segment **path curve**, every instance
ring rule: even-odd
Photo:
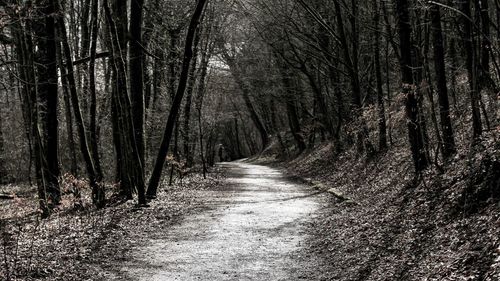
[[[321,207],[321,196],[309,187],[290,181],[279,170],[259,165],[255,165],[242,162],[221,163],[228,172],[228,190],[207,198],[208,202],[213,208],[185,218],[177,225],[171,228],[163,239],[150,241],[146,247],[134,249],[132,260],[121,268],[131,280],[257,280],[286,280],[309,279],[306,269],[315,263],[313,257],[297,258],[308,234],[307,224]],[[298,261],[305,261],[309,264],[305,265]]]

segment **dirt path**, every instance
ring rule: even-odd
[[[315,258],[300,256],[305,254],[302,247],[307,236],[307,224],[321,207],[321,195],[308,187],[289,181],[280,171],[268,167],[238,162],[221,164],[228,170],[228,190],[206,198],[213,207],[209,210],[183,219],[181,223],[169,229],[164,238],[150,241],[146,247],[134,249],[133,259],[124,264],[121,270],[132,280],[287,280],[310,279],[309,273],[315,270]]]

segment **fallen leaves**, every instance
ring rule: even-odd
[[[74,209],[75,198],[72,191],[63,196],[62,203],[48,219],[40,220],[36,211],[38,207],[34,191],[30,197],[22,197],[7,204],[0,205],[1,263],[0,280],[75,280],[107,280],[103,267],[110,271],[116,270],[116,265],[126,260],[130,249],[143,243],[145,236],[153,237],[161,234],[162,230],[173,224],[186,214],[198,210],[202,207],[203,197],[206,193],[223,187],[222,183],[223,177],[216,171],[205,180],[199,175],[194,173],[184,178],[182,184],[176,183],[172,186],[163,185],[158,198],[150,203],[150,207],[134,210],[135,202],[114,205],[100,210],[94,209],[89,199],[88,189],[82,188],[83,209],[79,211]]]

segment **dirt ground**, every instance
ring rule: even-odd
[[[304,243],[310,234],[307,228],[312,219],[324,206],[326,196],[307,186],[287,179],[280,171],[268,167],[239,162],[221,164],[225,172],[224,190],[217,190],[207,193],[202,204],[208,208],[185,217],[177,224],[165,230],[155,238],[151,237],[131,249],[127,260],[119,263],[105,275],[107,280],[300,280],[312,280],[318,263],[314,256],[308,256],[304,248]]]
[[[320,260],[319,271],[314,280],[479,280],[500,281],[500,205],[498,194],[500,186],[498,154],[498,143],[485,141],[478,153],[473,157],[466,153],[458,154],[454,160],[447,165],[444,174],[430,169],[416,182],[412,172],[409,153],[406,148],[395,148],[368,161],[359,157],[353,151],[333,157],[331,147],[327,145],[287,163],[277,163],[292,174],[322,183],[325,187],[333,187],[357,203],[349,204],[330,197],[330,204],[312,220],[310,228],[315,232],[306,243],[305,249]]]
[[[326,148],[286,164],[288,169],[241,162],[223,163],[206,179],[195,173],[171,187],[164,186],[159,196],[148,208],[136,209],[133,202],[111,205],[101,211],[87,207],[83,212],[71,209],[71,199],[66,195],[63,206],[46,221],[36,220],[36,199],[21,197],[0,205],[3,248],[1,260],[0,280],[12,280],[481,280],[496,281],[500,276],[500,212],[498,203],[489,201],[472,211],[465,212],[461,194],[467,189],[463,179],[473,180],[462,166],[450,167],[448,173],[443,175],[427,174],[424,183],[415,187],[404,185],[411,180],[405,152],[398,151],[382,156],[377,161],[363,162],[349,155],[342,155],[335,164],[327,160],[330,149]],[[356,203],[340,202],[330,194],[321,192],[293,178],[291,174],[309,178],[338,189]]]

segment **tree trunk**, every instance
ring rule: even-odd
[[[90,132],[89,137],[90,141],[89,144],[97,178],[102,180],[103,176],[102,169],[100,163],[97,130],[98,132],[97,123],[97,94],[96,90],[95,67],[96,52],[99,28],[98,23],[99,16],[98,13],[98,0],[92,0],[91,13],[91,30],[92,34],[91,36],[90,59],[88,71],[89,79],[88,77],[89,83],[88,87],[90,98],[90,124],[89,122]]]
[[[183,149],[184,155],[186,162],[187,167],[191,167],[193,163],[193,156],[190,150],[191,149],[190,138],[190,126],[191,110],[193,95],[194,88],[196,80],[195,74],[197,65],[198,51],[198,47],[201,35],[200,30],[198,27],[194,41],[194,47],[192,65],[190,69],[189,76],[189,80],[188,85],[186,91],[186,99],[184,108],[183,125],[182,129],[183,139]]]
[[[292,83],[292,79],[290,71],[288,71],[287,66],[282,63],[278,66],[281,73],[281,78],[283,85],[285,93],[285,101],[288,119],[289,127],[294,138],[296,142],[299,153],[303,152],[306,148],[306,144],[301,129],[296,104],[296,99],[295,99],[297,92],[295,92]]]
[[[352,93],[351,100],[351,106],[352,118],[360,124],[356,134],[356,143],[358,152],[363,152],[364,150],[367,154],[371,154],[373,149],[371,142],[369,140],[368,128],[363,118],[362,106],[361,87],[359,76],[358,49],[358,45],[357,22],[357,8],[355,0],[351,0],[352,14],[348,17],[351,24],[352,34],[351,33],[352,41],[352,48],[349,46],[342,18],[342,11],[340,5],[339,0],[334,1],[340,43],[342,46],[344,59],[350,79],[351,89]],[[348,50],[352,49],[352,53]]]
[[[131,98],[134,122],[135,136],[141,162],[144,163],[145,154],[144,135],[144,86],[143,82],[144,72],[144,64],[143,66],[144,56],[142,46],[143,43],[142,34],[143,10],[144,0],[135,0],[131,2],[130,25],[130,30],[131,40],[129,46],[129,70]]]
[[[78,169],[76,153],[76,147],[74,137],[73,120],[73,116],[71,111],[70,90],[63,82],[63,98],[65,110],[66,125],[67,133],[67,138],[70,157],[70,172],[73,176],[78,177]],[[60,44],[57,44],[58,62],[60,66],[60,70],[62,79],[64,80],[68,74],[66,70],[63,66],[63,57],[61,48]]]
[[[104,189],[99,183],[103,180],[97,174],[90,150],[85,126],[83,117],[81,112],[79,98],[77,92],[74,69],[73,67],[71,51],[66,32],[65,22],[63,16],[59,16],[57,20],[58,24],[58,30],[62,45],[62,50],[64,54],[66,71],[66,76],[64,80],[70,92],[72,106],[75,117],[75,121],[79,137],[80,149],[85,162],[90,185],[92,189],[92,195],[93,203],[98,207],[104,207],[105,203],[105,196]],[[57,10],[60,11],[60,5],[58,0],[53,0],[56,4]]]
[[[462,14],[461,19],[463,29],[462,34],[462,38],[464,46],[466,58],[466,65],[468,76],[470,91],[470,97],[472,112],[472,120],[473,132],[472,136],[475,141],[482,133],[482,124],[480,110],[480,101],[479,90],[477,82],[477,58],[474,49],[474,42],[472,26],[474,24],[471,22],[472,16],[471,9],[469,0],[461,0],[459,8]]]
[[[428,162],[425,151],[420,120],[420,116],[416,86],[414,83],[412,69],[413,69],[412,56],[412,41],[411,37],[412,29],[410,21],[409,8],[408,0],[395,0],[396,4],[398,23],[398,29],[399,33],[401,58],[400,62],[401,66],[402,88],[405,97],[408,133],[409,142],[415,169],[418,174],[428,166]]]
[[[80,38],[81,44],[80,53],[80,57],[83,58],[88,57],[89,50],[91,41],[91,35],[89,21],[90,16],[91,4],[92,0],[81,0],[80,5],[81,12],[80,19],[80,29],[81,33],[78,37]],[[89,98],[89,87],[90,83],[88,74],[84,70],[82,74],[81,68],[77,68],[76,73],[76,77],[77,85],[81,91],[81,108],[84,120],[88,120],[89,114],[90,112],[88,96]],[[87,65],[87,61],[83,65],[82,64],[83,68],[88,70]]]
[[[433,31],[433,37],[434,57],[437,87],[438,99],[439,103],[440,123],[442,134],[442,150],[443,158],[447,159],[453,155],[456,151],[453,130],[450,117],[450,110],[447,85],[445,63],[445,54],[443,42],[443,37],[442,33],[440,9],[438,5],[432,5],[431,10],[431,20]]]
[[[137,173],[141,174],[140,177],[144,178],[145,149],[144,130],[144,126],[145,118],[144,113],[145,109],[144,98],[144,86],[143,82],[144,70],[144,56],[142,46],[142,33],[143,11],[144,0],[133,0],[131,4],[130,29],[131,41],[129,45],[129,67],[130,85],[132,108],[133,123],[135,132],[135,145],[137,148],[140,165],[139,164],[140,169],[136,167]],[[141,204],[146,204],[145,197],[145,188],[144,184],[136,184],[140,206]]]
[[[144,186],[144,176],[142,163],[140,159],[140,155],[135,137],[134,121],[132,111],[132,103],[130,99],[127,87],[127,73],[122,46],[126,47],[126,13],[121,13],[125,7],[121,1],[114,2],[114,15],[117,20],[115,21],[107,0],[103,0],[105,16],[108,24],[109,32],[110,46],[112,50],[112,60],[114,80],[113,92],[112,90],[114,135],[117,153],[121,158],[122,163],[117,163],[119,168],[121,189],[122,193],[127,199],[131,199],[133,191],[137,191],[138,195],[139,205],[145,205],[146,202],[143,190]]]
[[[455,111],[457,107],[457,79],[458,61],[456,47],[456,42],[455,38],[452,37],[449,42],[449,48],[450,66],[450,70],[451,82],[450,80],[452,103],[453,104]]]
[[[200,157],[202,162],[203,176],[206,179],[207,168],[206,159],[207,151],[205,151],[204,140],[204,134],[202,120],[202,110],[207,80],[206,78],[208,73],[208,64],[212,55],[212,49],[205,45],[202,52],[200,70],[200,76],[196,95],[195,100],[195,105],[198,117],[198,130],[200,146]]]
[[[0,109],[0,184],[5,182],[7,173],[6,169],[4,165],[5,161],[4,156],[5,151],[4,146],[4,140],[2,124],[2,113]]]
[[[239,87],[242,93],[243,100],[250,114],[251,119],[259,132],[261,140],[261,151],[265,149],[269,143],[269,138],[268,133],[251,100],[250,87],[245,81],[239,68],[234,59],[225,54],[224,57],[230,69],[232,75]]]
[[[183,64],[178,86],[171,108],[166,125],[164,133],[154,167],[149,183],[147,191],[147,195],[150,199],[156,197],[158,187],[161,177],[161,175],[168,150],[174,127],[186,88],[191,61],[193,54],[193,50],[192,50],[195,33],[205,5],[208,0],[198,0],[195,10],[192,16],[186,37]]]
[[[46,193],[50,204],[59,204],[61,194],[58,179],[60,175],[58,152],[58,80],[56,50],[54,13],[56,8],[53,1],[40,0],[35,3],[40,9],[41,17],[33,26],[37,49],[35,56],[35,63],[37,75],[37,86],[39,109],[39,119],[41,127],[40,136],[42,140],[40,154],[42,174],[42,179],[45,183]]]
[[[383,86],[381,69],[380,54],[380,32],[379,27],[380,17],[379,8],[376,0],[373,0],[374,18],[374,59],[376,76],[377,92],[378,119],[379,143],[379,150],[387,150],[387,131],[385,113],[385,109],[383,97]]]
[[[8,10],[16,20],[12,25],[12,33],[15,38],[16,51],[18,60],[17,69],[20,78],[20,97],[22,105],[23,116],[25,121],[26,133],[28,139],[30,158],[28,171],[31,184],[31,171],[32,163],[35,162],[35,173],[39,198],[40,209],[42,210],[42,215],[49,216],[49,211],[47,207],[45,193],[45,187],[41,178],[40,148],[38,128],[38,119],[36,89],[36,76],[34,64],[34,48],[32,39],[29,35],[31,31],[32,21],[26,16],[24,11]],[[24,23],[22,19],[26,19]]]

